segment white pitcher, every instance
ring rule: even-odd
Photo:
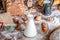
[[[24,32],[24,35],[28,37],[33,37],[37,35],[37,32],[36,27],[34,23],[34,16],[31,14],[29,14],[27,15],[28,19],[28,24],[27,22],[26,28]]]

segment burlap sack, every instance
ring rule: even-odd
[[[24,4],[23,0],[7,0],[7,6],[6,4],[7,8],[7,12],[10,12],[11,15],[20,15],[24,14]]]

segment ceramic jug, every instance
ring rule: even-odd
[[[51,13],[51,2],[50,1],[52,0],[44,0],[43,5],[43,6],[44,15],[50,15]]]
[[[36,27],[34,23],[34,16],[31,14],[29,14],[27,15],[28,19],[28,24],[27,22],[26,28],[24,32],[24,35],[28,37],[33,37],[37,35],[37,32]]]
[[[51,6],[49,4],[45,4],[43,5],[44,7],[44,15],[50,15],[51,13]]]

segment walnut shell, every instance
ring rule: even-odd
[[[36,16],[35,19],[36,21],[40,21],[41,20],[41,16]]]
[[[42,31],[45,32],[46,32],[46,28],[42,28]]]
[[[47,22],[48,20],[50,23],[51,19],[52,18],[47,18]]]
[[[47,31],[46,24],[47,23],[41,23],[42,31],[45,32]]]
[[[27,24],[28,22],[28,20],[25,20],[24,23]]]

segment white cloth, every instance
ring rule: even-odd
[[[52,11],[52,15],[59,16],[60,15],[60,11],[58,10],[54,10],[56,11]]]
[[[51,30],[58,26],[59,24],[60,26],[60,16],[59,18],[60,14],[60,11],[59,10],[55,10],[54,12],[53,10],[51,16],[54,16],[52,22],[48,23],[49,25],[50,30]]]

